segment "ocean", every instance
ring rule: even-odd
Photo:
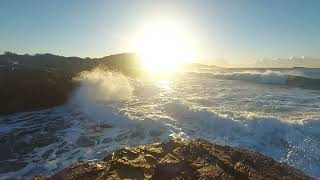
[[[126,146],[156,142],[173,138],[190,139],[203,138],[211,142],[225,145],[241,147],[256,151],[297,168],[309,175],[320,180],[320,69],[291,68],[293,69],[224,69],[179,73],[172,77],[154,79],[150,77],[143,79],[130,78],[120,74],[102,71],[98,69],[80,74],[76,79],[81,85],[64,105],[40,111],[24,112],[0,116],[0,177],[8,178],[13,177],[31,177],[35,175],[51,175],[80,160],[88,160],[93,161],[101,159],[113,151]]]

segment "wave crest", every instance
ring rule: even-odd
[[[320,79],[316,79],[293,73],[287,72],[289,73],[283,73],[283,72],[267,70],[267,71],[263,72],[253,71],[236,72],[216,73],[194,73],[192,74],[197,74],[203,76],[210,76],[214,78],[232,80],[238,80],[259,83],[266,84],[281,85],[285,85],[305,88],[312,89],[320,89]]]
[[[75,79],[75,80],[80,82],[80,88],[75,92],[73,100],[82,101],[86,103],[94,101],[94,102],[99,101],[116,101],[128,99],[130,98],[134,89],[130,83],[128,78],[120,73],[105,71],[99,69],[95,69],[91,71],[86,71],[79,74]]]

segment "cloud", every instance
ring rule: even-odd
[[[277,67],[281,68],[300,67],[319,68],[320,68],[320,58],[315,58],[303,56],[298,57],[294,56],[290,56],[289,58],[262,58],[256,61],[256,66],[259,67]]]

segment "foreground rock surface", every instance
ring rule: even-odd
[[[177,140],[171,140],[171,141],[125,148],[116,151],[101,161],[97,162],[80,162],[71,166],[51,177],[48,179],[312,179],[300,171],[285,164],[279,163],[271,158],[255,152],[237,148],[212,144],[204,140],[198,140],[185,142]]]

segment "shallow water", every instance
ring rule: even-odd
[[[154,142],[175,137],[187,139],[204,138],[212,142],[221,144],[248,148],[270,156],[281,162],[285,162],[303,171],[309,175],[320,178],[320,91],[271,83],[267,81],[243,80],[239,79],[235,80],[216,78],[209,74],[189,73],[179,75],[174,79],[147,81],[140,81],[119,75],[98,71],[84,74],[77,79],[83,84],[65,105],[46,110],[33,112],[21,113],[0,117],[0,177],[9,177],[43,175],[50,175],[79,160],[88,160],[101,159],[109,153],[124,146]]]

